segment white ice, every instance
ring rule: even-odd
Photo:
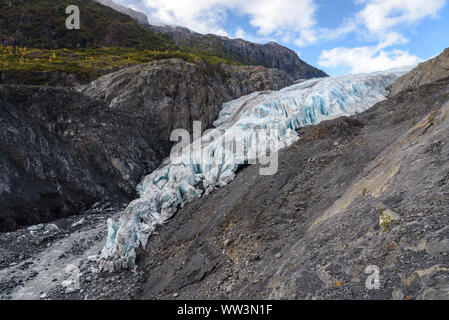
[[[355,75],[309,80],[278,91],[257,92],[225,104],[218,119],[214,124],[217,130],[208,133],[185,149],[172,160],[168,159],[156,170],[144,178],[137,188],[140,198],[132,201],[122,215],[118,224],[108,220],[109,233],[107,241],[100,258],[101,268],[109,270],[135,267],[136,249],[140,246],[146,247],[149,237],[154,230],[172,216],[179,208],[232,181],[239,166],[246,160],[251,164],[268,149],[275,152],[294,143],[299,137],[295,130],[304,126],[339,117],[355,115],[368,109],[376,103],[386,98],[388,93],[386,89],[399,77],[406,73],[409,69],[402,69],[370,74]],[[259,130],[263,130],[265,140],[261,140],[261,135]]]

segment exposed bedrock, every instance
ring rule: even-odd
[[[173,129],[183,128],[191,130],[193,121],[201,121],[204,127],[211,127],[221,110],[223,103],[256,91],[271,90],[277,90],[292,84],[292,79],[283,71],[261,67],[223,65],[221,72],[201,63],[188,63],[179,59],[166,59],[124,69],[120,71],[106,75],[86,86],[82,90],[84,94],[97,99],[106,101],[111,109],[146,115],[159,118],[158,127],[161,137],[168,141]]]
[[[424,62],[420,64],[409,73],[405,75],[399,79],[391,86],[390,95],[392,96],[402,91],[407,90],[414,90],[420,86],[428,84],[445,79],[449,78],[449,47],[445,51],[436,57]]]

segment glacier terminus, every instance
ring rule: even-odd
[[[177,209],[231,182],[235,177],[237,170],[242,163],[255,163],[255,159],[263,153],[266,147],[275,155],[280,150],[292,144],[300,138],[296,130],[304,126],[317,124],[323,121],[345,116],[360,114],[388,96],[388,87],[412,68],[402,68],[388,71],[308,80],[277,91],[256,92],[225,104],[218,118],[214,124],[216,131],[209,131],[198,141],[194,141],[192,145],[197,144],[197,148],[186,148],[175,160],[167,158],[159,168],[144,178],[137,188],[140,197],[129,204],[122,214],[119,223],[108,220],[108,238],[99,260],[101,269],[111,271],[123,268],[135,268],[136,250],[139,246],[146,247],[150,236],[157,226],[162,224],[176,213]],[[260,129],[264,132],[263,141],[260,140]],[[271,165],[268,160],[265,164]]]

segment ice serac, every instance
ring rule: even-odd
[[[136,250],[141,246],[145,248],[149,237],[158,225],[162,224],[176,212],[177,208],[191,202],[232,181],[239,166],[244,163],[254,163],[255,159],[266,153],[267,148],[275,152],[295,142],[299,137],[296,131],[300,127],[343,116],[351,116],[364,111],[388,96],[387,88],[399,77],[406,73],[409,69],[400,69],[386,72],[309,80],[278,91],[257,92],[225,104],[215,124],[216,129],[209,132],[163,163],[160,168],[145,177],[138,187],[140,198],[132,201],[122,215],[118,225],[109,220],[109,233],[107,243],[102,252],[100,262],[102,269],[109,270],[135,267]]]

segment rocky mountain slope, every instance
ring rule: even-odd
[[[73,258],[68,252],[78,241],[75,232],[61,239],[61,233],[77,228],[85,240],[81,249],[90,254],[100,247],[88,236],[106,231],[93,223],[96,219],[104,225],[104,218],[91,216],[81,226],[67,227],[67,223],[57,222],[61,231],[45,231],[56,229],[49,225],[0,236],[0,240],[5,242],[4,264],[8,265],[15,251],[7,240],[13,237],[42,241],[38,248],[43,253],[34,253],[29,240],[19,244],[29,259],[5,268],[0,273],[6,275],[0,283],[0,294],[7,298],[42,295],[46,299],[188,299],[203,298],[240,299],[446,299],[449,282],[449,211],[449,165],[449,80],[423,86],[413,91],[405,91],[379,103],[364,113],[349,118],[344,117],[299,129],[300,140],[280,153],[279,171],[273,176],[260,176],[258,166],[250,166],[241,170],[230,184],[180,209],[176,215],[153,233],[146,250],[139,253],[136,272],[99,273],[95,260],[87,259],[76,265],[82,274],[75,278],[78,290],[41,280],[51,279],[43,264],[61,248],[69,248],[55,264],[61,268]],[[369,279],[378,267],[380,288],[366,287]],[[73,279],[73,273],[53,275],[56,280]]]
[[[135,189],[141,178],[158,167],[170,151],[169,133],[176,128],[191,129],[193,120],[200,120],[204,128],[211,127],[226,102],[255,91],[280,89],[303,77],[326,76],[304,64],[295,54],[276,44],[258,45],[211,35],[200,35],[183,28],[153,27],[155,34],[125,16],[92,1],[75,0],[70,3],[90,6],[94,13],[88,21],[95,22],[95,15],[105,14],[106,22],[117,19],[105,32],[94,28],[79,35],[54,33],[54,22],[66,1],[26,1],[30,5],[25,11],[9,9],[25,1],[0,1],[0,40],[7,45],[38,45],[31,27],[38,22],[33,14],[53,5],[38,32],[49,49],[67,46],[101,46],[117,33],[116,26],[131,26],[130,32],[114,37],[114,45],[137,47],[147,42],[156,49],[157,60],[117,71],[76,89],[46,86],[0,85],[0,295],[0,299],[34,298],[49,299],[191,299],[195,298],[252,299],[449,299],[449,88],[447,50],[440,56],[422,64],[391,86],[390,96],[367,110],[356,103],[361,96],[375,102],[386,96],[384,81],[373,76],[374,85],[355,86],[350,81],[337,87],[333,78],[314,80],[285,89],[292,96],[267,92],[257,93],[228,105],[221,116],[235,123],[234,111],[247,115],[243,126],[264,124],[265,119],[286,120],[289,142],[297,141],[279,153],[279,170],[272,176],[261,175],[259,165],[241,166],[230,181],[190,204],[175,202],[177,213],[152,233],[145,248],[137,248],[136,272],[100,273],[101,248],[116,236],[118,247],[128,251],[126,221],[132,226],[138,224],[140,235],[149,229],[149,216],[132,214],[150,212],[149,205],[161,208],[164,202],[144,203],[148,197],[125,208],[129,201],[137,197]],[[306,90],[325,82],[330,95],[294,96],[298,87]],[[180,45],[189,59],[160,59],[160,51],[166,46],[176,51]],[[301,125],[313,124],[333,115],[335,110],[344,114],[357,114],[299,128],[298,116],[309,119]],[[153,182],[157,186],[179,176],[176,172]],[[229,65],[225,61],[274,67]],[[378,270],[379,288],[369,280]],[[15,230],[20,226],[49,221],[53,222]],[[206,57],[218,59],[219,63],[207,63],[200,57]],[[184,197],[186,189],[178,188],[176,196]],[[278,97],[270,102],[263,98],[271,94]],[[195,183],[193,187],[203,190],[205,184]],[[47,61],[53,57],[49,50],[44,57]],[[17,51],[7,48],[8,58]],[[176,44],[164,36],[164,32],[170,34]],[[140,244],[138,236],[129,240]],[[115,228],[121,224],[125,233]]]
[[[111,0],[93,0],[99,3],[129,16],[140,24],[148,25],[150,29],[161,35],[169,34],[174,43],[180,47],[196,51],[207,52],[214,55],[239,62],[248,65],[258,65],[270,68],[276,68],[287,72],[294,80],[324,77],[328,77],[326,73],[308,64],[300,59],[295,52],[274,42],[270,42],[266,44],[258,44],[240,39],[231,39],[224,37],[211,34],[206,35],[194,32],[184,27],[176,27],[168,26],[150,25],[145,14],[117,4]]]
[[[65,86],[87,83],[103,75],[126,67],[169,58],[179,58],[191,63],[201,60],[212,67],[220,68],[220,64],[261,66],[283,70],[295,80],[299,78],[324,77],[325,73],[310,66],[298,58],[294,52],[275,43],[260,45],[240,40],[232,40],[212,35],[205,36],[193,33],[186,29],[172,29],[177,32],[166,33],[165,27],[151,27],[145,21],[146,15],[116,4],[112,1],[74,0],[36,0],[28,1],[20,0],[8,1],[0,1],[0,84],[23,84]],[[67,30],[65,21],[68,16],[65,11],[67,5],[78,5],[82,16],[80,30]],[[184,30],[179,35],[176,30]]]
[[[152,234],[146,250],[139,251],[136,272],[99,273],[97,261],[86,258],[97,252],[104,242],[106,217],[118,219],[105,205],[97,204],[93,210],[101,216],[87,214],[79,222],[73,218],[56,222],[55,226],[48,224],[1,234],[0,298],[83,299],[190,299],[194,298],[253,299],[448,299],[449,273],[448,255],[449,251],[449,197],[449,80],[442,80],[410,90],[406,90],[378,103],[367,111],[352,117],[343,117],[298,129],[299,140],[279,153],[279,169],[274,176],[261,176],[257,165],[242,168],[230,184],[179,209],[176,215]],[[370,276],[375,275],[375,269],[379,271],[379,288],[370,288]],[[10,239],[18,239],[15,245]],[[107,112],[114,113],[114,107]]]
[[[171,130],[175,128],[190,128],[193,120],[200,120],[206,128],[214,121],[223,103],[256,90],[277,89],[292,83],[291,78],[282,71],[257,67],[226,67],[229,73],[225,82],[218,71],[208,73],[203,69],[204,65],[188,63],[178,59],[158,61],[122,70],[99,79],[83,89],[84,94],[71,89],[47,87],[0,85],[0,122],[2,138],[0,142],[1,172],[2,179],[0,197],[3,207],[0,217],[0,231],[11,230],[20,225],[32,224],[82,212],[101,199],[107,198],[122,203],[136,197],[135,188],[143,176],[154,170],[168,154],[172,144],[169,140]]]
[[[275,69],[267,69],[263,67],[237,66],[222,66],[221,73],[216,70],[206,70],[207,65],[187,63],[178,59],[170,59],[124,69],[100,78],[82,89],[83,93],[93,98],[106,101],[112,109],[135,113],[146,112],[148,116],[160,119],[158,128],[160,136],[168,140],[172,131],[178,128],[192,129],[192,120],[202,121],[204,128],[209,128],[216,119],[224,102],[256,91],[277,90],[292,84],[292,80],[285,72]]]
[[[251,166],[239,172],[236,179],[228,185],[181,208],[169,222],[156,230],[138,260],[147,278],[140,293],[143,298],[158,299],[182,298],[337,299],[448,299],[449,269],[447,257],[449,253],[448,206],[449,148],[449,83],[447,79],[400,92],[365,112],[352,118],[343,118],[300,129],[298,142],[280,153],[280,169],[272,176],[261,176],[258,166]],[[368,275],[378,271],[379,287],[370,287]],[[134,205],[138,214],[139,201],[134,201]],[[257,95],[242,104],[247,106]],[[145,201],[145,194],[141,193],[141,200]],[[117,241],[123,246],[127,242]]]
[[[258,44],[239,39],[230,39],[225,37],[209,34],[205,35],[194,32],[186,28],[181,27],[161,26],[149,26],[154,31],[169,34],[177,45],[183,48],[187,48],[209,52],[219,56],[225,56],[249,65],[260,65],[269,68],[277,68],[285,71],[296,80],[314,78],[327,77],[327,74],[320,70],[311,66],[300,59],[295,52],[274,42],[270,42],[266,44]]]
[[[261,146],[270,146],[270,168],[260,175],[272,174],[276,169],[276,151],[289,146],[299,138],[295,130],[301,127],[344,116],[350,116],[365,111],[378,102],[385,99],[388,93],[385,89],[407,71],[395,70],[371,74],[355,75],[309,80],[278,91],[258,92],[227,103],[214,123],[215,129],[213,136],[203,136],[200,152],[190,152],[198,148],[186,148],[175,160],[172,156],[156,170],[142,179],[138,187],[140,197],[131,202],[123,213],[118,224],[110,224],[108,241],[101,256],[102,269],[134,268],[136,251],[140,246],[145,247],[149,237],[157,225],[162,225],[181,207],[227,184],[233,180],[241,164],[252,163],[257,159],[263,159]]]
[[[1,142],[1,150],[5,165],[1,168],[5,175],[1,196],[8,204],[2,214],[1,231],[83,211],[102,197],[116,198],[118,202],[135,196],[135,187],[142,177],[156,168],[167,155],[170,148],[169,133],[176,128],[190,128],[193,120],[203,121],[204,128],[210,127],[220,111],[223,103],[255,91],[280,89],[293,83],[292,77],[282,70],[256,66],[243,66],[244,62],[226,56],[221,57],[205,50],[179,49],[168,35],[152,31],[148,27],[139,24],[129,16],[116,11],[121,9],[108,2],[115,10],[91,0],[61,1],[48,0],[38,1],[0,1],[0,82],[7,85],[1,87],[0,94],[5,140]],[[65,26],[65,8],[70,4],[78,5],[83,17],[80,30],[67,30]],[[75,87],[81,83],[86,84],[81,92],[63,87]],[[21,86],[25,84],[44,84],[49,88]],[[107,75],[90,84],[90,81],[107,73]],[[14,145],[20,141],[20,149]]]
[[[229,185],[183,208],[150,239],[146,251],[140,259],[140,266],[147,275],[140,294],[143,299],[193,299],[197,298],[264,299],[448,299],[449,267],[447,256],[449,252],[449,182],[449,81],[443,81],[398,94],[357,116],[329,121],[299,130],[300,141],[281,152],[279,172],[272,177],[260,176],[258,166],[251,166],[241,171]],[[365,283],[372,271],[365,272],[372,264],[380,270],[380,289],[368,290]]]
[[[418,66],[411,72],[400,79],[391,87],[391,95],[394,95],[404,90],[412,90],[417,88],[420,86],[444,79],[449,78],[449,47],[441,54],[434,58],[422,63]]]

